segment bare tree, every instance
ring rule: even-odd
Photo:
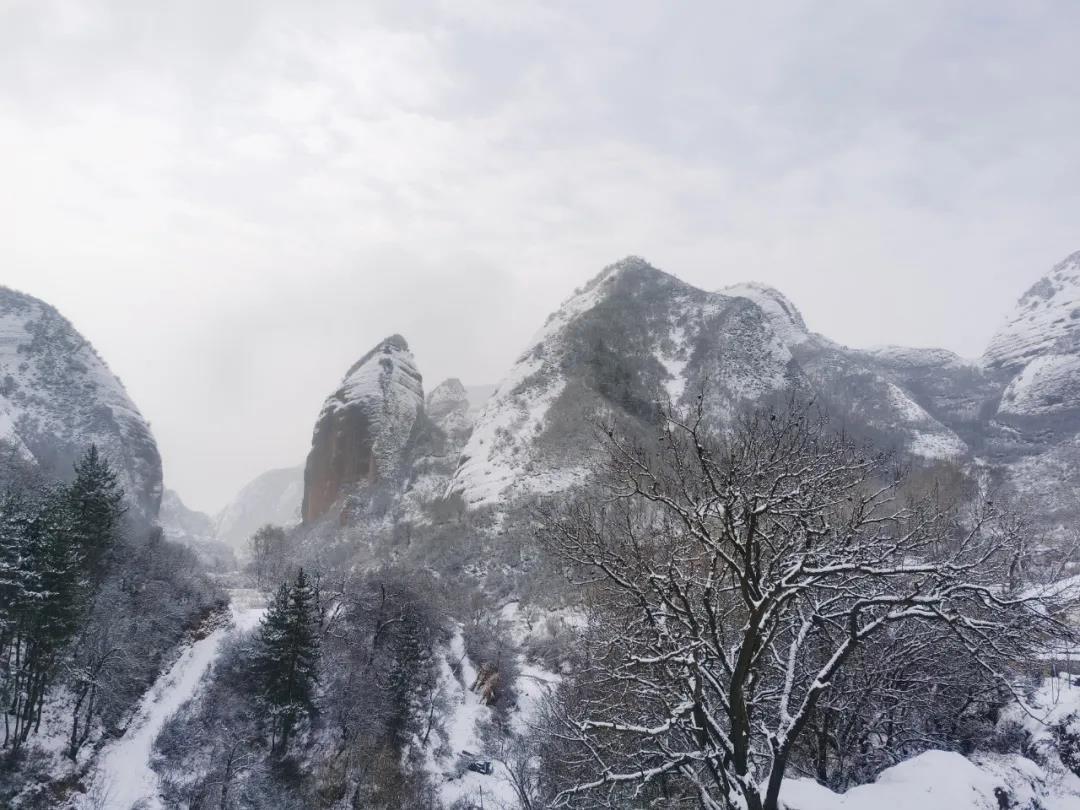
[[[716,809],[778,810],[781,785],[804,734],[870,645],[894,639],[948,639],[969,677],[1010,688],[1009,666],[1029,658],[1064,629],[1046,595],[1014,589],[1017,532],[1000,528],[994,509],[964,510],[929,496],[905,498],[902,477],[883,456],[852,445],[803,404],[745,417],[720,441],[705,429],[700,401],[697,411],[684,419],[665,413],[655,446],[647,449],[605,429],[609,461],[601,492],[545,514],[544,540],[582,584],[588,584],[595,611],[588,662],[579,674],[574,697],[558,708],[555,806],[612,807],[651,797]],[[899,692],[919,686],[884,673],[878,692]]]
[[[248,550],[250,558],[249,569],[255,576],[257,587],[275,588],[288,573],[288,536],[282,527],[268,524],[261,527],[250,537]]]

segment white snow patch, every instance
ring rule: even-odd
[[[856,787],[843,794],[837,794],[809,779],[786,780],[781,790],[781,799],[787,810],[1000,810],[997,790],[1006,790],[1013,807],[1028,807],[1037,798],[1043,807],[1059,810],[1080,808],[1080,795],[1075,792],[1075,784],[1050,785],[1047,773],[1034,762],[1018,756],[986,756],[975,762],[957,753],[932,750],[885,770],[874,783]]]
[[[907,450],[913,454],[930,459],[950,459],[964,456],[968,450],[966,444],[951,430],[939,422],[917,403],[902,389],[890,381],[887,385],[888,398],[893,410],[900,418],[908,431]]]

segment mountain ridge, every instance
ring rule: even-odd
[[[156,520],[163,492],[161,457],[149,426],[120,381],[90,343],[54,306],[27,294],[0,285],[0,438],[9,442],[19,455],[61,478],[69,477],[72,462],[93,442],[114,465],[136,517],[147,524]]]
[[[1021,298],[1017,308],[1030,308],[1032,297],[1048,301],[1052,329],[1013,375],[1004,364],[965,359],[947,349],[888,346],[865,349],[847,347],[809,329],[800,311],[785,295],[766,285],[748,282],[707,293],[633,255],[606,267],[550,314],[480,412],[448,490],[474,508],[563,491],[588,476],[587,454],[570,447],[554,450],[552,433],[584,438],[583,412],[618,417],[624,422],[648,424],[650,403],[665,398],[677,407],[706,385],[706,407],[714,422],[721,425],[740,409],[791,387],[822,400],[837,419],[872,438],[928,462],[951,459],[964,465],[988,463],[1008,474],[1008,466],[1050,448],[1037,440],[1043,425],[1017,425],[1018,419],[1039,419],[1080,405],[1080,341],[1058,321],[1062,310],[1080,310],[1080,252],[1064,260]],[[1057,430],[1067,437],[1080,433],[1080,421]],[[1053,444],[1058,452],[1069,443]]]

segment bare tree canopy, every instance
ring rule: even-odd
[[[609,458],[601,487],[592,494],[545,514],[544,540],[579,581],[588,584],[594,606],[589,659],[570,694],[552,708],[557,720],[548,755],[556,806],[619,807],[652,797],[691,799],[701,807],[778,810],[781,783],[809,726],[840,692],[836,685],[864,672],[878,699],[904,700],[931,684],[901,677],[903,665],[923,659],[934,644],[950,653],[942,683],[958,678],[976,689],[1009,689],[1015,664],[1029,660],[1067,630],[1059,619],[1060,595],[1022,589],[1015,571],[1025,550],[1023,533],[990,503],[974,507],[947,502],[935,488],[916,496],[889,458],[852,444],[809,406],[795,404],[745,417],[723,438],[708,433],[699,410],[685,418],[667,412],[653,448],[630,442],[612,428],[604,430]]]

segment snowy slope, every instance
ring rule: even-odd
[[[530,380],[542,371],[556,351],[555,342],[561,330],[578,315],[593,306],[600,296],[599,284],[576,294],[550,317],[480,411],[473,433],[462,454],[462,461],[451,485],[473,505],[494,500],[526,472],[528,441],[540,428],[547,410],[566,384],[564,380],[554,378],[545,385],[529,385]],[[581,475],[580,470],[568,469],[551,480],[536,479],[532,483],[534,490],[540,492],[557,490]]]
[[[1016,371],[1033,359],[1050,355],[1075,355],[1080,349],[1080,252],[1072,254],[1056,266],[1024,294],[1002,328],[995,335],[985,353],[983,360],[988,366]]]
[[[726,296],[746,298],[758,306],[768,319],[777,335],[788,345],[796,345],[804,342],[811,337],[800,311],[782,294],[773,288],[757,283],[743,283],[725,288],[719,293]]]
[[[88,342],[54,308],[32,297],[0,286],[0,437],[13,445],[24,458],[32,459],[54,475],[67,476],[74,460],[93,442],[110,459],[136,515],[150,522],[156,517],[162,494],[161,459],[148,425],[118,380]]]
[[[466,653],[460,626],[455,631],[447,648],[439,654],[439,690],[446,700],[448,709],[423,750],[423,766],[434,784],[444,808],[456,807],[458,802],[468,802],[494,810],[519,810],[520,806],[506,763],[493,756],[485,741],[485,733],[493,720],[493,711],[471,687],[477,677],[477,669]],[[528,735],[543,702],[559,684],[559,676],[519,660],[520,674],[514,686],[518,699],[510,717],[508,734]],[[465,766],[470,757],[490,760],[494,769],[489,776],[469,770]]]

